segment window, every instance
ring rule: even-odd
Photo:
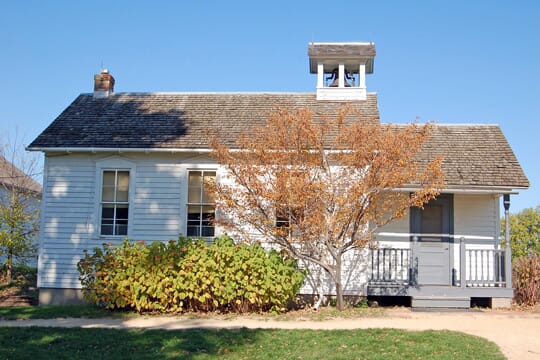
[[[102,174],[102,188],[101,211],[101,235],[111,235],[116,236],[127,235],[129,206],[129,171],[125,170],[104,170]]]
[[[289,229],[293,225],[298,226],[303,220],[303,212],[301,208],[297,207],[291,207],[281,206],[276,208],[275,219],[275,224],[276,228],[285,229]]]
[[[214,237],[214,225],[213,221],[215,217],[215,205],[213,197],[207,191],[206,186],[215,181],[216,175],[216,171],[190,171],[188,174],[188,200],[187,223],[187,236],[192,237]]]
[[[276,210],[275,218],[276,216],[275,226],[278,228],[289,228],[290,224],[290,218],[289,213],[285,207],[278,207]]]

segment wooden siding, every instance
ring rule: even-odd
[[[99,225],[100,161],[107,161],[107,167],[116,159],[125,160],[133,165],[130,182],[130,212],[128,237],[133,240],[164,241],[177,238],[179,234],[185,232],[187,170],[215,168],[215,164],[207,158],[199,155],[194,156],[165,154],[161,155],[134,154],[129,156],[88,154],[84,155],[63,155],[46,157],[46,173],[44,181],[44,202],[42,206],[42,222],[40,238],[40,249],[38,286],[54,288],[80,288],[76,265],[85,250],[100,246],[105,242],[121,243],[122,237],[104,237],[99,235]],[[454,195],[455,233],[494,238],[498,233],[498,198],[492,195]],[[367,251],[356,251],[348,253],[344,260],[343,282],[345,294],[365,294],[368,278],[367,263]],[[326,294],[335,294],[333,283],[324,272],[318,272],[312,269],[312,278],[302,286],[301,293],[314,293],[320,285]],[[408,236],[385,236],[377,236],[380,247],[408,248],[410,243]],[[389,234],[409,234],[409,214],[403,218],[382,228],[381,232]],[[454,244],[454,268],[459,269],[457,248]],[[478,247],[494,246],[492,241],[478,241]]]
[[[38,267],[38,287],[44,287],[75,288],[80,287],[76,265],[82,254],[84,249],[94,247],[100,243],[90,241],[94,228],[94,216],[95,178],[96,171],[95,164],[88,156],[57,156],[46,158],[45,167],[46,174],[43,186],[44,200],[42,204],[42,213],[40,237],[40,249]]]
[[[99,204],[100,183],[101,177],[98,163],[103,160],[107,161],[107,167],[117,159],[127,161],[133,164],[131,175],[135,178],[130,179],[130,212],[128,237],[133,240],[164,241],[177,238],[179,234],[185,232],[187,173],[187,169],[215,167],[209,159],[184,155],[172,155],[150,156],[142,154],[126,157],[110,154],[105,156],[96,154],[78,155],[66,155],[48,156],[45,163],[46,173],[44,180],[44,201],[42,205],[38,286],[56,288],[80,288],[76,266],[85,249],[92,249],[108,242],[118,244],[122,241],[122,237],[99,236],[100,221]],[[197,164],[191,164],[195,158]]]
[[[491,239],[483,239],[469,240],[470,243],[488,243],[492,244],[495,239],[498,239],[499,234],[499,197],[494,195],[456,194],[454,197],[454,216],[455,222],[454,229],[456,235],[467,235],[490,238]]]
[[[177,238],[182,229],[184,219],[180,217],[182,212],[182,186],[185,181],[185,171],[180,165],[173,163],[157,163],[146,160],[137,164],[135,187],[135,197],[132,210],[131,227],[131,239],[152,241],[157,240],[164,241]]]

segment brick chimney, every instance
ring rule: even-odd
[[[113,76],[108,73],[110,72],[106,69],[103,69],[100,74],[94,75],[94,98],[106,98],[114,92],[114,88],[115,80]]]

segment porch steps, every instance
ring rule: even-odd
[[[411,300],[411,307],[416,308],[470,308],[470,297],[460,297],[438,296],[413,296]]]

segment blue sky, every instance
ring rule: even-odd
[[[540,169],[538,165],[540,120],[540,2],[536,1],[332,1],[134,1],[8,1],[0,5],[1,80],[0,85],[0,143],[15,132],[28,144],[79,94],[93,91],[93,76],[103,65],[116,77],[116,92],[257,91],[310,92],[315,90],[316,78],[308,72],[307,44],[311,41],[374,41],[377,47],[374,72],[367,80],[368,91],[378,93],[381,119],[385,122],[435,121],[441,123],[487,123],[501,126],[532,184],[531,189],[513,198],[512,211],[540,205]]]

